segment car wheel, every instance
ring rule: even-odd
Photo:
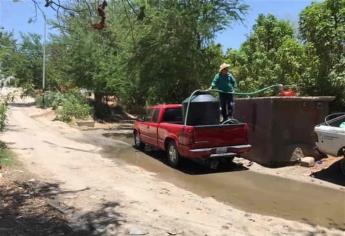
[[[135,131],[133,136],[134,138],[134,147],[140,150],[143,150],[145,148],[145,144],[141,141],[140,137],[139,132]]]
[[[328,155],[322,152],[316,147],[314,147],[314,151],[313,149],[314,153],[315,159],[318,160],[328,157],[326,156]]]
[[[177,149],[175,142],[172,142],[172,141],[168,143],[167,148],[167,153],[168,161],[169,165],[175,168],[179,165],[180,161],[180,156]]]

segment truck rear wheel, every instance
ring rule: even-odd
[[[175,142],[172,141],[168,143],[167,148],[167,153],[168,161],[169,165],[175,168],[179,165],[180,161],[180,156],[177,149]]]
[[[141,141],[140,137],[139,132],[135,131],[133,136],[134,138],[134,147],[140,150],[143,150],[145,148],[145,144]]]

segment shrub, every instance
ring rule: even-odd
[[[55,109],[62,104],[62,101],[65,95],[59,92],[54,92],[48,91],[44,93],[44,97],[43,95],[36,97],[36,106],[42,108],[47,107],[51,107],[54,109]]]
[[[67,122],[71,121],[73,117],[77,119],[84,119],[90,116],[92,109],[88,104],[85,98],[81,95],[79,91],[73,90],[67,93],[53,92],[45,92],[44,97],[40,96],[36,98],[36,105],[39,107],[51,107],[57,110],[58,118],[63,121]],[[43,102],[43,97],[44,99],[44,105]]]
[[[63,121],[67,122],[71,121],[73,117],[77,119],[84,119],[89,117],[91,113],[91,107],[86,103],[85,99],[83,99],[78,96],[72,95],[74,94],[70,94],[62,100],[62,108],[58,110],[58,118],[62,120]]]
[[[7,107],[6,103],[1,103],[0,106],[0,131],[3,131],[5,127],[6,121],[6,117]]]
[[[7,148],[5,144],[6,143],[4,143],[0,141],[0,166],[4,165],[5,166],[11,165],[13,162],[13,153],[8,149]]]

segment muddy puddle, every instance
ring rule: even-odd
[[[162,152],[151,150],[147,150],[143,152],[136,150],[130,146],[127,147],[105,148],[103,155],[109,158],[115,158],[124,162],[141,167],[148,171],[155,173],[162,181],[166,181],[199,195],[205,197],[212,197],[217,200],[248,212],[274,216],[306,223],[313,225],[321,225],[330,228],[335,228],[345,230],[345,192],[306,183],[299,182],[274,176],[266,175],[250,171],[246,168],[239,165],[231,164],[224,166],[216,172],[213,172],[192,162],[186,161],[180,170],[176,170],[169,167],[165,162],[165,158]],[[128,135],[123,136],[117,135],[106,136],[132,143]]]

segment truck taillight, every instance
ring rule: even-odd
[[[180,137],[180,143],[186,145],[190,145],[194,143],[194,132],[192,127],[185,127],[182,131]]]

